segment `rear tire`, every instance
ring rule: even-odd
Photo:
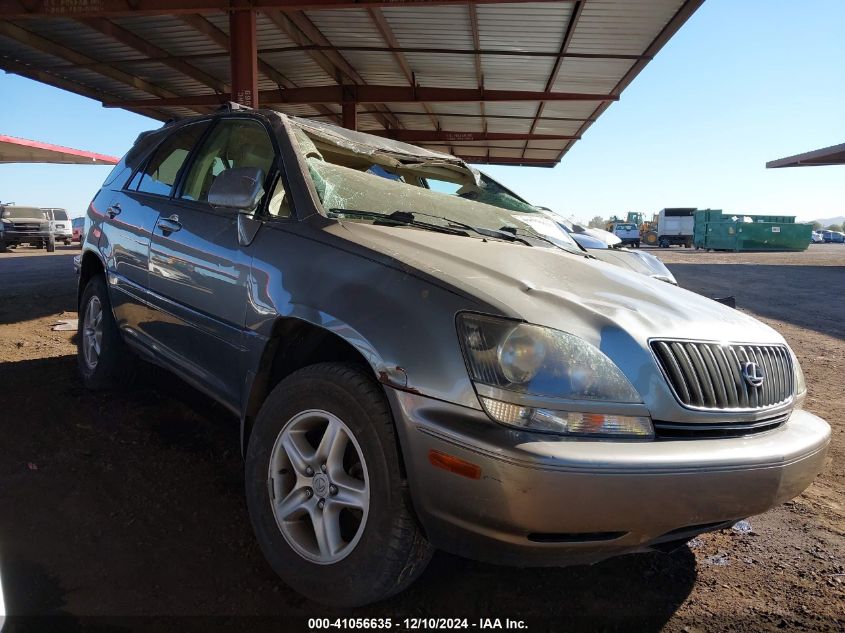
[[[96,275],[89,280],[84,290],[80,301],[77,337],[77,355],[78,365],[85,387],[92,390],[105,390],[130,382],[134,375],[136,360],[122,338],[113,315],[105,281],[102,275]]]
[[[400,463],[394,425],[385,394],[369,374],[353,365],[325,363],[302,368],[279,383],[267,398],[258,415],[247,448],[245,475],[247,502],[251,521],[259,544],[270,566],[291,588],[313,600],[337,607],[359,606],[382,600],[405,589],[423,572],[433,552],[412,515]],[[335,437],[344,438],[340,449],[328,450],[338,445],[327,439],[330,428],[341,429]],[[359,505],[346,504],[350,489],[353,497]]]

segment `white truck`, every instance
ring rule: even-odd
[[[623,245],[630,245],[636,248],[640,247],[640,234],[639,229],[636,224],[629,222],[615,222],[612,226],[612,233],[621,239]]]
[[[657,245],[666,249],[672,245],[682,245],[687,248],[691,247],[693,242],[695,215],[696,208],[666,208],[661,210],[657,216],[657,226],[643,236],[644,241],[650,245]]]

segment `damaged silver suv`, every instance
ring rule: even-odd
[[[255,533],[269,564],[289,585],[309,598],[356,606],[381,599],[406,588],[424,569],[434,548],[519,566],[591,563],[619,554],[677,547],[696,534],[721,528],[800,494],[822,468],[831,432],[827,423],[802,409],[806,388],[801,368],[780,334],[750,317],[685,290],[591,258],[542,212],[453,156],[270,111],[231,110],[181,121],[142,135],[90,203],[80,264],[78,362],[86,386],[106,389],[130,378],[135,354],[168,369],[230,409],[240,420],[248,506]]]

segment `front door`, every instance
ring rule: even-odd
[[[236,211],[215,209],[208,202],[208,192],[216,176],[226,169],[241,167],[260,167],[265,175],[270,172],[275,158],[275,151],[267,129],[258,120],[247,118],[220,119],[194,155],[166,212],[162,212],[153,233],[150,256],[150,286],[152,298],[160,312],[158,341],[163,351],[189,375],[233,406],[238,407],[242,381],[243,331],[245,318],[250,257],[239,244]]]
[[[210,124],[209,120],[187,125],[165,138],[133,176],[129,184],[117,183],[115,188],[104,187],[92,203],[95,213],[103,218],[102,229],[103,235],[99,243],[108,265],[114,313],[119,325],[129,336],[141,339],[141,343],[149,343],[147,327],[151,321],[148,303],[149,256],[151,236],[161,211],[166,210],[173,187],[190,151],[198,142]]]

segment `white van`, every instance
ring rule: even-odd
[[[66,210],[61,208],[42,208],[41,210],[45,212],[50,223],[51,230],[55,237],[55,242],[63,242],[67,247],[72,243],[73,235],[72,225]]]

